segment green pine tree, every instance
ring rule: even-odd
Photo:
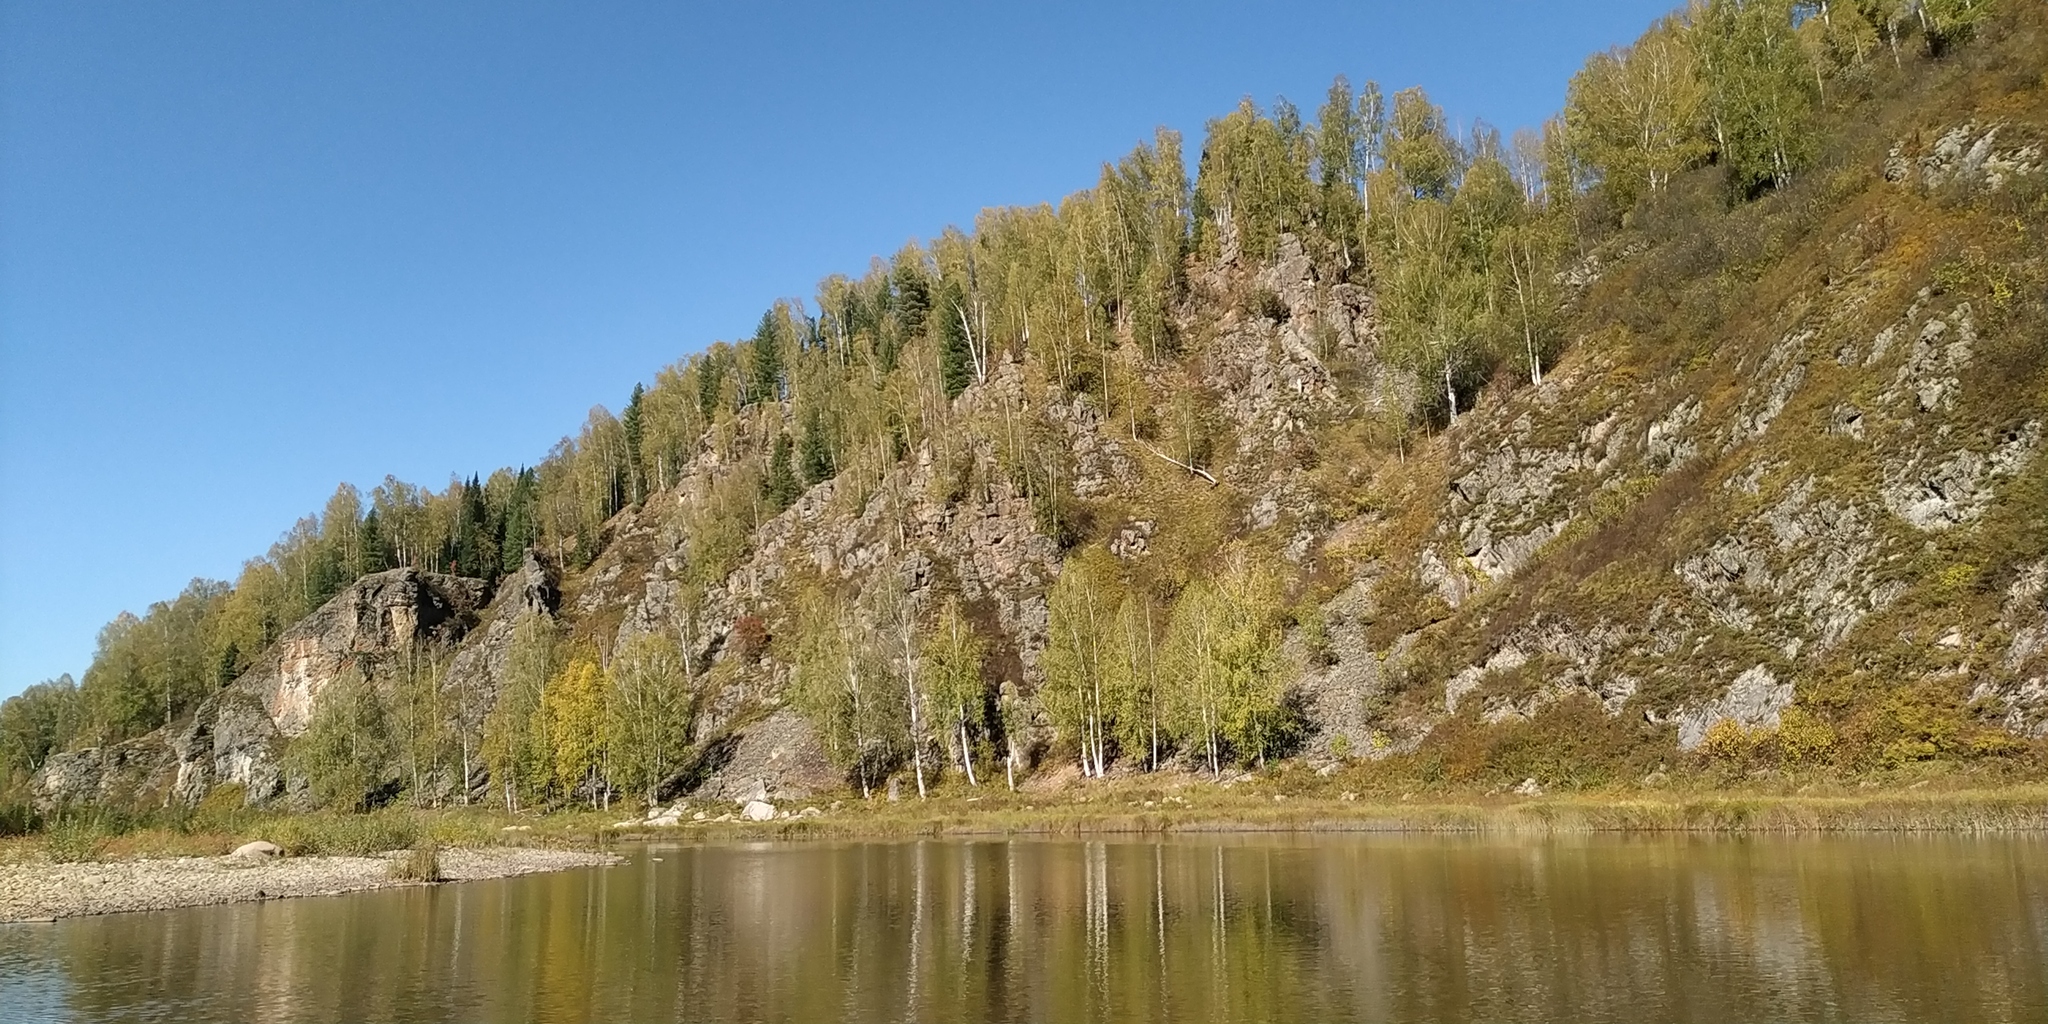
[[[773,309],[763,313],[752,343],[748,396],[750,402],[777,402],[781,400],[783,369],[781,346],[781,324]]]
[[[803,489],[794,471],[793,445],[790,435],[785,432],[777,437],[772,449],[768,471],[763,479],[762,488],[763,497],[776,513],[786,509],[801,495]]]
[[[960,319],[959,310],[964,309],[966,304],[965,296],[957,282],[947,281],[942,287],[939,308],[940,359],[943,387],[948,398],[958,397],[974,379],[972,356],[964,323]]]
[[[836,460],[831,439],[820,417],[814,409],[806,413],[798,461],[805,485],[814,485],[832,477],[837,473]]]
[[[622,426],[626,441],[628,461],[628,502],[637,505],[644,499],[644,475],[642,471],[642,448],[644,432],[644,387],[636,381],[622,418]]]

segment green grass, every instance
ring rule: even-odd
[[[297,815],[247,813],[237,831],[189,831],[82,816],[56,818],[40,835],[0,840],[0,861],[126,860],[171,856],[218,856],[251,839],[268,838],[295,856],[407,853],[393,864],[393,876],[425,881],[440,878],[440,850],[510,845],[601,849],[616,841],[649,838],[681,841],[863,839],[951,836],[1153,834],[1241,832],[1425,832],[1529,835],[1646,832],[1729,834],[1871,832],[2001,833],[2048,830],[2048,784],[1929,774],[1892,776],[1882,785],[1866,779],[1714,789],[1698,778],[1668,790],[1637,786],[1523,797],[1504,791],[1448,788],[1408,790],[1375,784],[1360,767],[1327,778],[1295,766],[1229,782],[1173,773],[1133,776],[1046,792],[1009,792],[999,787],[942,789],[930,800],[862,801],[853,796],[781,805],[792,812],[816,805],[823,814],[758,823],[707,820],[669,829],[615,829],[627,808],[517,816],[480,808]],[[697,804],[716,813],[723,805]]]

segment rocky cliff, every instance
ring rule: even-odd
[[[291,784],[281,760],[286,742],[304,732],[323,692],[345,673],[353,671],[372,679],[387,673],[389,663],[418,647],[450,649],[475,627],[490,595],[485,581],[398,569],[363,577],[305,619],[285,630],[253,667],[202,703],[188,719],[126,743],[53,755],[31,782],[32,797],[45,808],[86,799],[150,804],[174,800],[195,804],[217,785],[243,786],[249,804],[262,804],[284,795]]]
[[[796,602],[802,593],[895,594],[921,610],[953,597],[992,645],[983,669],[991,691],[1024,707],[1009,742],[1036,755],[1071,748],[1037,699],[1048,641],[1048,590],[1077,557],[1093,554],[1167,593],[1211,572],[1225,544],[1257,549],[1287,571],[1289,706],[1305,715],[1295,752],[1325,765],[1352,758],[1394,759],[1421,777],[1572,784],[1653,777],[1688,758],[1741,756],[1768,743],[1782,760],[1886,765],[2006,757],[2048,737],[2048,481],[2039,454],[2048,413],[2048,95],[2033,54],[2008,73],[1938,68],[1861,102],[1830,146],[1830,162],[1762,198],[1731,197],[1717,168],[1697,168],[1629,212],[1577,230],[1578,258],[1552,282],[1562,352],[1540,377],[1508,359],[1462,415],[1418,423],[1419,381],[1388,350],[1375,281],[1350,252],[1286,233],[1265,262],[1247,262],[1233,244],[1187,265],[1187,293],[1168,314],[1180,349],[1156,358],[1122,337],[1091,384],[1053,385],[1044,369],[1002,352],[888,464],[827,475],[778,513],[753,508],[738,555],[719,561],[694,542],[708,517],[736,517],[717,496],[793,425],[789,406],[763,401],[689,451],[674,483],[618,514],[577,558],[530,556],[488,606],[482,583],[403,570],[367,577],[278,639],[263,661],[174,728],[124,745],[54,756],[35,782],[45,801],[140,791],[191,801],[228,782],[265,801],[291,788],[278,758],[336,677],[422,643],[451,655],[444,685],[471,735],[505,686],[516,623],[543,614],[604,661],[643,633],[677,637],[709,687],[695,714],[691,760],[665,790],[736,799],[807,794],[834,784],[820,736],[791,706]]]

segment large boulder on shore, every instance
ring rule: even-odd
[[[816,732],[796,711],[782,707],[758,723],[742,728],[703,784],[697,790],[695,795],[711,799],[740,801],[801,800],[844,784],[843,776],[832,765]]]

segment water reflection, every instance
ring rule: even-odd
[[[0,928],[0,1019],[315,1021],[989,1020],[994,1021],[1387,1021],[2048,1020],[2048,844],[2038,839],[1888,838],[1773,840],[1610,839],[1539,840],[1264,835],[1167,841],[951,841],[645,848],[619,868],[418,890]]]

